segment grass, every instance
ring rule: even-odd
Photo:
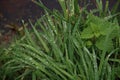
[[[99,16],[96,16],[94,10],[89,12],[87,11],[86,7],[81,10],[79,6],[78,5],[77,0],[68,0],[66,1],[62,0],[58,0],[62,8],[62,11],[60,12],[57,10],[51,11],[40,2],[34,2],[37,4],[42,7],[45,11],[45,15],[44,15],[33,24],[29,21],[32,27],[32,29],[27,29],[23,20],[23,24],[25,29],[25,35],[20,39],[18,39],[9,46],[9,48],[1,50],[1,57],[0,61],[5,64],[1,66],[0,75],[0,79],[3,80],[116,80],[120,78],[119,73],[120,75],[120,62],[119,55],[120,51],[119,47],[120,43],[120,39],[119,26],[116,18],[112,17],[113,16],[106,11],[105,15],[101,15],[101,14],[103,10],[101,10],[102,6],[102,3],[97,0],[96,0],[98,5],[99,3],[99,8],[97,9]],[[110,27],[112,26],[116,26],[114,28]],[[88,32],[89,34],[85,33]],[[109,48],[110,45],[110,50]]]

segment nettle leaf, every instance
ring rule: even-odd
[[[110,27],[113,27],[111,29],[113,30],[110,35],[111,40],[112,39],[119,36],[120,34],[119,33],[120,29],[118,28],[116,28],[118,27],[114,25]]]
[[[108,30],[110,26],[110,23],[106,21],[100,23],[100,28],[99,28],[101,32],[101,35],[107,35],[108,32],[109,34],[109,30]]]
[[[107,35],[105,34],[108,33],[108,30],[107,30],[110,26],[111,25],[110,22],[109,22],[104,19],[97,16],[91,15],[93,16],[87,17],[90,18],[89,23],[90,21],[90,25],[91,23],[95,25],[91,25],[92,26],[96,25],[96,27],[99,32],[99,34],[103,35]],[[95,31],[94,30],[94,32],[95,32]]]
[[[86,27],[88,28],[85,28],[81,34],[81,38],[85,39],[89,39],[94,37],[94,35],[91,28],[90,27]]]
[[[101,34],[99,27],[100,26],[93,23],[90,23],[91,30],[94,36],[95,37],[99,37]]]
[[[115,30],[113,33],[115,33],[118,38],[120,35],[120,28],[119,23],[116,17],[113,22],[114,22],[115,26],[114,24]]]
[[[88,47],[90,47],[94,44],[89,40],[87,41],[86,41],[85,45]]]
[[[106,44],[105,40],[106,38],[106,37],[100,37],[96,42],[96,44],[95,44],[98,49],[103,50],[109,51],[113,49],[113,43],[111,39],[108,39]]]
[[[86,24],[87,24],[87,28],[84,29],[83,32],[81,33],[83,38],[83,34],[85,35],[84,32],[88,35],[88,33],[91,33],[92,36],[94,36],[94,37],[99,37],[100,35],[103,35],[104,36],[104,35],[107,35],[112,29],[114,32],[118,32],[119,29],[119,25],[116,23],[116,21],[113,22],[110,22],[104,19],[104,18],[101,18],[97,16],[94,16],[94,15],[89,15],[87,21],[86,21],[87,23]],[[117,35],[118,33],[114,33],[115,34]],[[86,31],[90,31],[88,33]],[[111,30],[108,29],[111,28]],[[86,29],[89,29],[89,30],[86,30]],[[113,33],[113,32],[112,32]]]
[[[92,16],[88,17],[88,21],[86,21],[88,26],[86,26],[88,27],[84,29],[81,34],[81,38],[85,39],[89,39],[95,37],[97,38],[98,37],[102,34],[104,34],[104,32],[102,32],[101,27],[103,29],[101,26],[103,23],[101,19],[95,16],[90,15]]]
[[[110,22],[106,20],[103,18],[98,17],[93,15],[89,15],[87,18],[86,25],[88,26],[82,30],[84,31],[81,32],[81,38],[85,40],[85,44],[87,40],[90,40],[95,39],[94,42],[91,43],[95,43],[96,47],[101,50],[105,50],[106,49],[107,51],[111,51],[109,50],[113,49],[114,46],[113,45],[114,42],[111,40],[114,39],[116,37],[118,37],[120,33],[119,25],[117,24],[115,23],[117,22]],[[104,40],[107,38],[107,41]],[[107,37],[108,36],[110,37]]]

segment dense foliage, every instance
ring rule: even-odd
[[[54,10],[52,11],[48,9],[48,8],[44,6],[41,1],[39,2],[33,1],[44,9],[45,13],[41,18],[37,20],[35,24],[30,23],[32,27],[32,29],[27,29],[23,20],[23,24],[25,29],[25,34],[22,38],[18,39],[17,39],[6,49],[1,49],[0,53],[1,57],[0,59],[1,63],[4,63],[0,69],[0,79],[3,80],[115,80],[120,79],[120,53],[120,35],[119,30],[120,32],[120,27],[118,23],[117,18],[109,12],[108,8],[106,5],[106,10],[102,10],[103,5],[102,4],[101,0],[96,0],[96,2],[97,8],[90,11],[89,12],[85,6],[81,9],[77,1],[78,0],[58,0],[61,6],[62,10],[63,11]],[[104,13],[104,15],[101,14]]]

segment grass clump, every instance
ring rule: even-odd
[[[25,28],[25,35],[20,39],[15,42],[6,50],[2,53],[12,57],[8,57],[6,62],[5,63],[1,68],[2,70],[2,74],[1,79],[5,80],[9,79],[10,80],[115,80],[120,78],[119,74],[120,72],[120,67],[119,69],[120,63],[119,55],[120,49],[119,50],[120,41],[119,26],[116,18],[108,18],[108,16],[96,16],[94,10],[89,12],[88,12],[86,8],[84,8],[81,10],[77,1],[78,0],[58,0],[62,8],[62,13],[57,10],[55,10],[51,11],[40,2],[34,2],[37,4],[42,7],[45,11],[45,15],[43,15],[40,19],[39,18],[35,24],[30,23],[32,27],[32,30]],[[100,2],[97,14],[102,14],[100,6],[101,7]],[[96,0],[97,2],[98,4],[98,0]],[[110,13],[106,13],[107,15]],[[113,15],[108,15],[111,16]]]

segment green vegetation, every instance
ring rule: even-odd
[[[32,24],[30,20],[29,22],[33,28],[31,29],[27,29],[23,20],[23,24],[25,29],[25,34],[22,38],[18,39],[17,39],[13,42],[11,44],[7,49],[1,49],[0,56],[0,67],[0,80],[115,80],[120,79],[120,31],[120,27],[118,23],[118,21],[115,15],[111,15],[108,9],[107,4],[105,10],[102,10],[102,4],[101,0],[96,0],[97,9],[94,9],[89,12],[85,6],[81,10],[77,0],[58,0],[62,9],[62,11],[54,10],[52,11],[50,10],[41,3],[43,2],[39,2],[33,1],[37,4],[44,9],[45,13],[41,18],[37,20],[35,24]]]

